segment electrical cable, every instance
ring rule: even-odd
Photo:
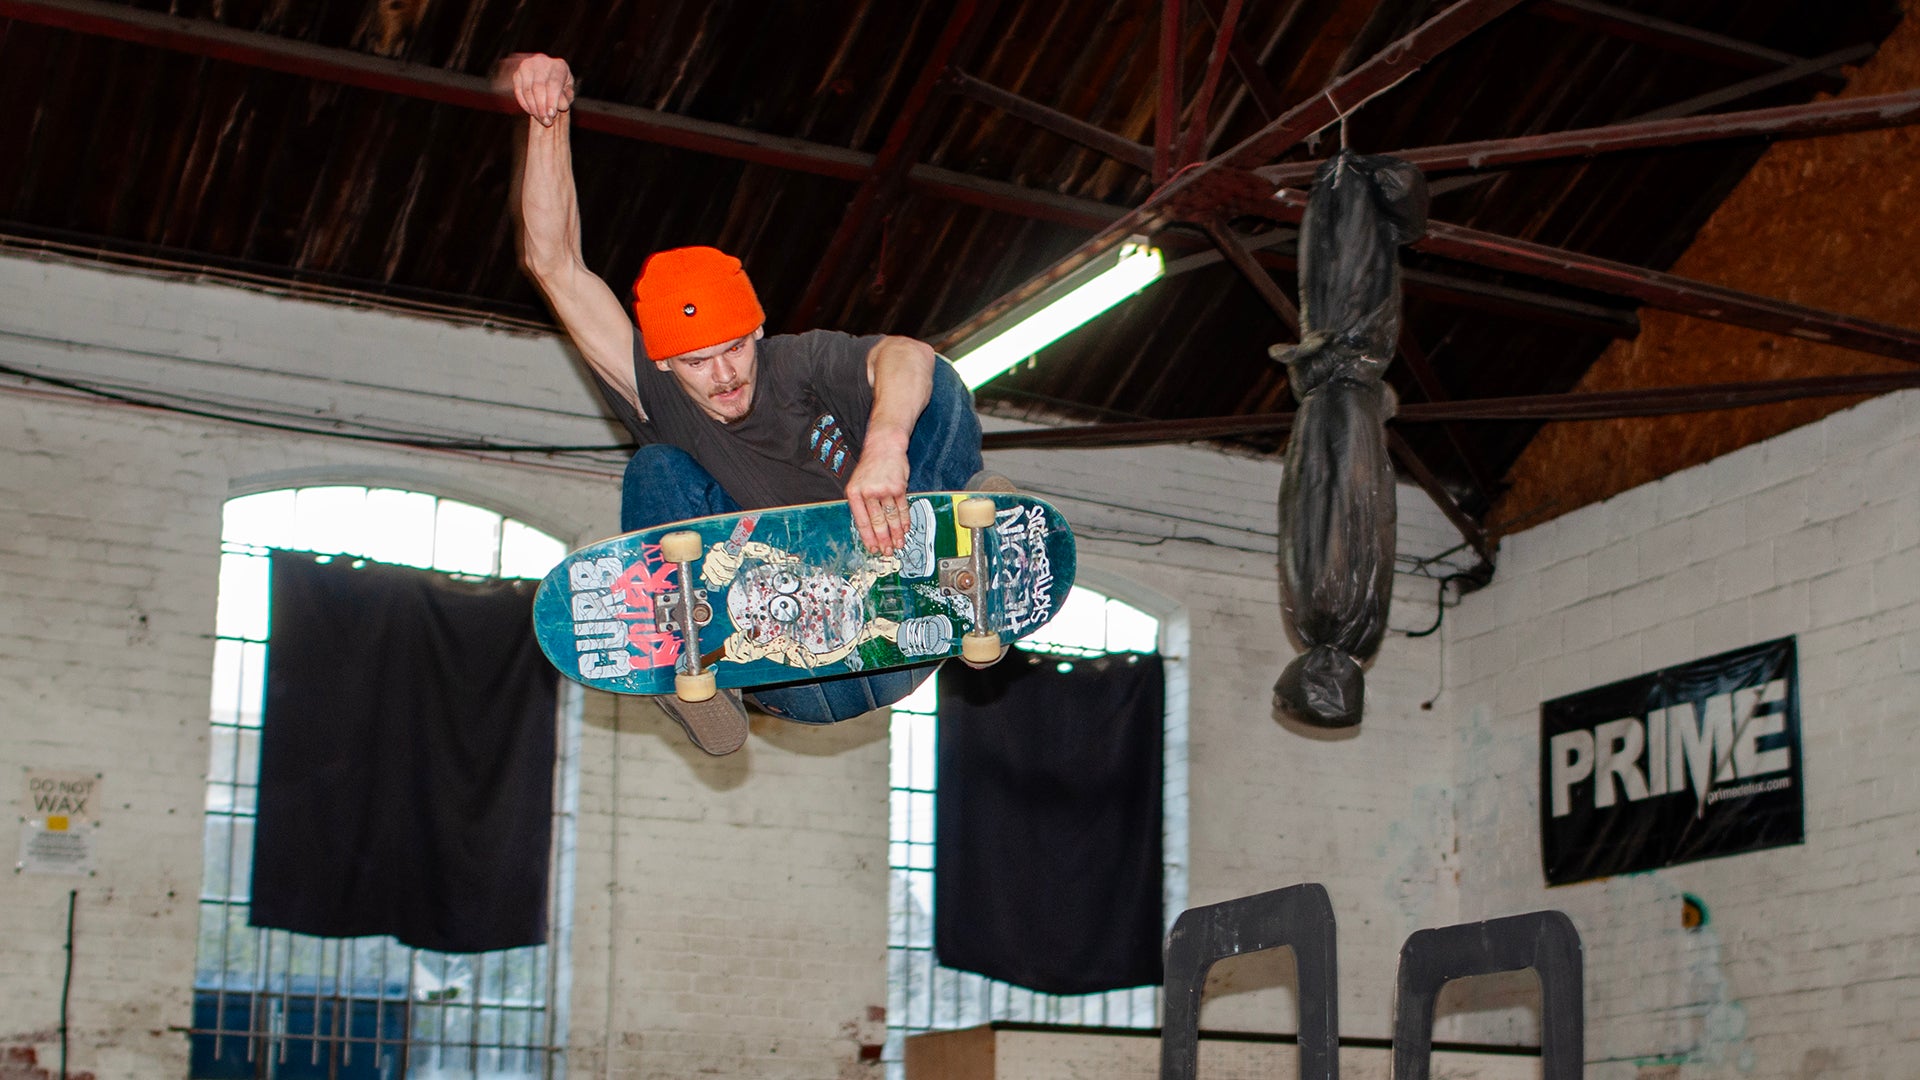
[[[0,374],[130,406],[249,427],[301,435],[426,450],[503,453],[574,454],[632,452],[634,444],[520,444],[473,440],[422,438],[333,430],[239,415],[213,409],[167,403],[0,363]],[[1078,493],[1032,488],[1035,494],[1117,510],[1146,514],[1166,520],[1252,536],[1268,536],[1260,530],[1221,524],[1199,518],[1099,500]],[[1175,541],[1199,544],[1254,555],[1274,555],[1271,549],[1222,542],[1201,536],[1162,536],[1149,539],[1130,539],[1116,531],[1103,534],[1099,529],[1082,529],[1082,537],[1151,548]],[[1427,557],[1401,556],[1395,560],[1411,564],[1395,571],[1413,576],[1431,577],[1425,569],[1465,546]],[[205,399],[182,398],[211,406]],[[1409,636],[1423,636],[1426,632],[1409,632]],[[1451,574],[1442,581],[1463,575]]]
[[[68,1080],[69,1007],[72,983],[74,948],[74,936],[78,889],[70,890],[67,920],[65,954],[65,971],[59,1009],[60,1075],[61,1080]]]
[[[1445,594],[1448,585],[1457,581],[1470,579],[1474,576],[1469,573],[1457,572],[1438,578],[1439,592],[1436,602],[1436,617],[1433,625],[1423,630],[1415,631],[1399,631],[1404,636],[1410,638],[1419,638],[1432,635],[1440,629],[1448,606],[1445,600]]]
[[[288,433],[422,449],[510,453],[542,453],[557,454],[632,451],[633,444],[516,444],[474,440],[412,438],[323,429],[159,402],[70,380],[0,364],[0,373],[123,404],[181,415]]]

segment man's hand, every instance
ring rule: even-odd
[[[511,90],[521,108],[532,118],[544,126],[552,126],[560,113],[568,111],[575,97],[575,85],[566,60],[541,54],[512,54],[502,61],[494,80],[497,87]]]
[[[867,353],[868,379],[875,395],[860,459],[845,489],[861,539],[875,552],[895,553],[903,547],[909,524],[905,495],[910,474],[907,452],[913,431],[930,398],[935,354],[930,346],[914,339],[890,335],[877,342]]]
[[[906,494],[909,471],[905,440],[871,435],[847,484],[846,494],[859,536],[869,549],[876,552],[896,553],[904,546],[909,524]]]

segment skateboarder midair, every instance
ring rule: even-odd
[[[875,552],[898,552],[907,535],[906,492],[1005,486],[1003,480],[982,481],[979,426],[967,388],[926,343],[892,334],[857,337],[832,331],[766,336],[764,312],[739,261],[710,247],[680,248],[651,255],[633,286],[631,312],[583,261],[568,116],[576,91],[568,64],[558,58],[533,53],[508,58],[498,77],[529,117],[516,201],[523,268],[544,296],[615,413],[641,444],[623,477],[623,531],[738,510],[846,498],[861,539]],[[913,690],[933,669],[917,668],[756,692],[752,702],[767,712],[803,722],[833,723],[897,701]],[[743,744],[748,728],[740,693],[729,690],[705,703],[656,699],[707,753],[726,754]]]

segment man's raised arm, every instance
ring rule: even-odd
[[[633,378],[633,330],[624,309],[608,285],[586,267],[581,253],[579,212],[570,155],[569,112],[574,96],[574,84],[566,61],[538,53],[512,56],[503,62],[497,81],[510,87],[518,103],[529,116],[516,198],[522,265],[585,360],[645,416]]]

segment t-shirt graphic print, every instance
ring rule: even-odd
[[[844,480],[848,472],[857,461],[857,449],[853,446],[833,414],[827,412],[817,418],[811,428],[808,441],[809,449],[817,461],[835,476]]]

